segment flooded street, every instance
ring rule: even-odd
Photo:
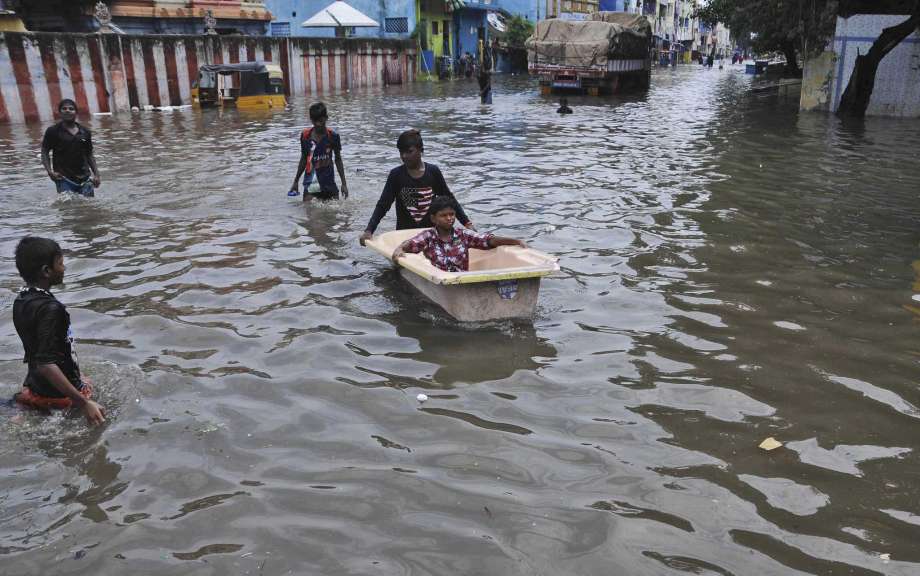
[[[68,273],[55,294],[70,308],[80,359],[110,414],[106,427],[90,430],[81,418],[43,417],[0,406],[0,574],[371,574],[404,575],[917,574],[920,570],[920,392],[918,387],[920,296],[920,120],[878,119],[847,127],[828,116],[797,113],[797,100],[752,95],[742,70],[688,67],[654,73],[649,93],[612,99],[570,97],[573,114],[561,117],[528,77],[497,77],[493,107],[480,107],[474,82],[417,85],[326,97],[332,127],[341,133],[351,198],[322,206],[287,198],[310,101],[295,98],[287,111],[269,116],[186,111],[89,119],[103,181],[94,200],[58,198],[39,161],[42,126],[0,126],[0,397],[10,398],[26,372],[10,309],[20,282],[11,254],[24,233],[55,237],[64,247]],[[560,258],[561,272],[544,280],[534,321],[461,326],[410,290],[381,257],[357,244],[390,169],[399,163],[395,137],[410,126],[423,131],[426,161],[437,164],[478,228],[517,238]],[[769,436],[785,444],[769,453],[756,446]],[[379,231],[395,227],[392,209]]]

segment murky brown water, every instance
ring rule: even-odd
[[[105,429],[88,431],[81,419],[40,418],[6,406],[0,414],[0,573],[5,574],[591,574],[916,574],[920,569],[920,403],[915,260],[920,259],[920,122],[876,119],[846,128],[830,117],[796,114],[794,102],[746,95],[749,79],[738,72],[688,68],[656,75],[649,95],[613,101],[572,98],[575,114],[561,119],[522,77],[498,79],[494,107],[480,108],[471,83],[329,97],[333,126],[342,133],[353,198],[339,204],[306,207],[284,196],[298,158],[296,139],[308,102],[295,101],[290,112],[264,117],[182,112],[91,120],[105,182],[94,201],[58,199],[39,167],[40,127],[0,127],[0,254],[0,396],[10,397],[24,373],[9,306],[19,284],[10,254],[25,232],[55,236],[67,249],[68,277],[58,295],[71,309],[85,371],[94,377],[111,418]],[[560,257],[563,273],[545,281],[534,323],[460,327],[411,294],[380,258],[356,243],[397,154],[393,142],[410,125],[424,130],[427,160],[438,164],[480,228],[518,237]],[[769,454],[756,446],[769,435],[786,444]]]

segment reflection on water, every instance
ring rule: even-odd
[[[121,507],[106,505],[128,488],[129,482],[120,476],[122,465],[111,458],[104,437],[114,429],[88,428],[79,410],[60,411],[50,414],[22,408],[10,401],[1,410],[0,432],[5,440],[0,453],[4,462],[3,476],[17,478],[4,490],[3,501],[4,532],[0,535],[0,550],[5,554],[27,551],[67,537],[68,528],[84,519],[94,523],[108,523],[111,519],[110,514]],[[94,374],[95,396],[107,407],[107,418],[118,421],[123,414],[131,414],[130,405],[138,399],[127,395],[136,393],[141,376],[136,369],[118,367],[110,363],[99,364],[91,362],[83,366]],[[0,366],[0,377],[4,383],[22,381],[21,363],[3,362]],[[80,542],[73,546],[73,554],[81,554],[98,543]]]
[[[272,115],[184,111],[91,119],[104,183],[94,200],[56,197],[37,160],[42,126],[1,126],[0,252],[8,255],[25,232],[57,237],[67,250],[67,284],[57,292],[71,311],[84,368],[95,379],[111,417],[105,429],[89,431],[78,416],[27,414],[9,405],[0,410],[0,549],[4,574],[35,574],[53,564],[61,573],[116,572],[124,565],[147,575],[213,570],[223,573],[550,574],[774,574],[807,573],[914,574],[919,562],[917,417],[917,244],[920,132],[916,121],[875,119],[853,125],[795,111],[795,102],[750,94],[740,68],[709,70],[690,66],[656,73],[649,93],[610,99],[571,98],[567,117],[525,77],[498,78],[493,107],[479,106],[474,82],[434,83],[330,96],[331,126],[342,134],[351,199],[325,204],[286,198],[309,101]],[[426,160],[439,164],[478,228],[520,238],[561,258],[562,272],[544,281],[535,321],[460,326],[413,292],[383,260],[356,244],[389,171],[399,161],[394,138],[409,126],[424,131]],[[0,260],[0,394],[9,397],[22,380],[21,350],[9,312],[19,282],[10,258]],[[785,444],[770,453],[756,448],[769,435]]]
[[[532,322],[500,322],[469,325],[456,322],[438,307],[405,284],[395,269],[383,269],[373,281],[380,291],[387,294],[399,310],[418,310],[415,315],[391,314],[391,320],[399,336],[410,341],[417,341],[417,350],[394,353],[393,357],[410,358],[432,365],[434,371],[430,376],[430,384],[417,383],[423,387],[452,388],[455,383],[498,381],[509,377],[519,370],[534,372],[551,361],[556,355],[555,348],[538,335]],[[395,382],[399,375],[390,375],[388,381]]]

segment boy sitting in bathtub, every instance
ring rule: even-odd
[[[408,253],[423,253],[433,265],[442,270],[450,272],[458,272],[467,271],[469,266],[468,248],[475,248],[485,250],[504,245],[514,245],[527,248],[526,244],[520,240],[496,236],[492,234],[480,234],[467,229],[454,229],[456,213],[453,197],[445,196],[435,196],[429,209],[429,217],[434,226],[405,241],[393,251],[392,259],[394,263],[398,263],[398,259]]]

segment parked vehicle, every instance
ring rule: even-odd
[[[615,12],[594,13],[591,20],[578,21],[551,19],[539,21],[532,36],[525,42],[528,52],[528,68],[531,74],[539,76],[542,93],[549,93],[555,90],[579,90],[589,94],[614,93],[631,88],[646,89],[649,85],[651,69],[651,28],[646,18],[640,15]]]
[[[235,106],[240,109],[263,109],[282,108],[286,105],[282,69],[276,64],[257,62],[245,62],[247,63],[204,65],[199,68],[198,80],[193,86],[191,94],[193,105],[203,108],[212,107]]]

